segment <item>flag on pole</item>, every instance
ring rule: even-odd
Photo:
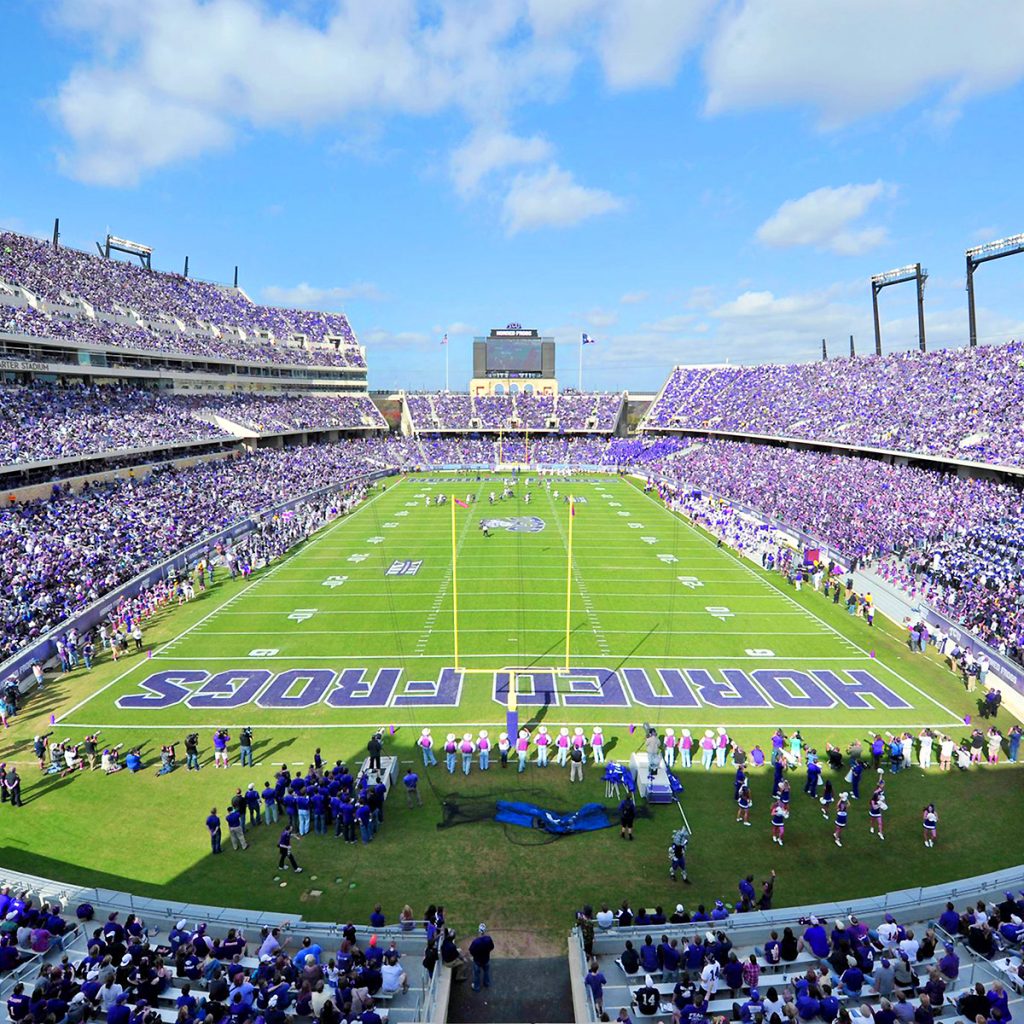
[[[448,344],[448,337],[447,333],[445,333],[440,343],[443,346]]]
[[[469,505],[465,502],[455,497],[454,501],[457,506],[464,508],[469,508]]]
[[[575,502],[570,500],[570,514],[573,518],[576,514],[575,507]]]
[[[591,338],[586,332],[582,332],[582,345],[592,344],[596,343],[596,339]]]

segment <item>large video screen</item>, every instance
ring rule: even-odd
[[[539,339],[509,339],[488,339],[487,344],[487,355],[486,364],[487,372],[540,372],[542,368],[542,347]]]

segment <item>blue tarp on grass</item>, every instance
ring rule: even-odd
[[[558,813],[532,804],[506,801],[497,801],[495,820],[499,822],[534,829],[539,829],[559,835],[600,830],[611,826],[606,809],[601,804],[595,803],[586,804],[574,813]]]

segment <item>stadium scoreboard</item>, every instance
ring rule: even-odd
[[[487,337],[474,338],[474,377],[478,379],[550,379],[555,377],[555,344],[553,338],[541,336],[538,330],[523,328],[519,323],[511,323],[502,328],[492,329]]]

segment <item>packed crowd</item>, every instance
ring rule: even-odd
[[[11,303],[1,306],[0,329],[40,336],[66,337],[91,343],[210,357],[302,365],[366,366],[345,315],[259,306],[232,289],[167,273],[154,273],[128,262],[106,259],[11,233],[0,233],[0,281],[27,289],[38,299],[60,308],[60,316],[27,305]],[[79,300],[85,300],[96,315],[66,315]],[[274,342],[260,337],[262,331],[273,335]]]
[[[791,365],[676,367],[644,421],[649,428],[681,427],[791,437],[946,457],[1017,467],[1024,464],[1024,342],[1013,341],[1005,345],[903,353]]]
[[[736,947],[725,928],[683,936],[672,926],[710,918],[688,914],[680,904],[673,913],[642,911],[652,932],[636,943],[628,938],[614,963],[633,984],[610,983],[597,958],[593,956],[585,981],[595,1011],[604,1021],[609,988],[625,1003],[616,1019],[625,1023],[634,1009],[642,1016],[659,1015],[681,1024],[713,1019],[741,1021],[746,1024],[822,1021],[831,1024],[930,1024],[950,1010],[976,1024],[1011,1021],[1009,986],[989,974],[989,982],[964,986],[957,946],[961,941],[972,951],[991,958],[1003,944],[1017,946],[1024,902],[1009,891],[1001,903],[981,901],[959,913],[951,902],[936,925],[902,923],[890,912],[873,928],[853,914],[830,921],[812,914],[797,925],[770,931],[761,945]],[[641,923],[626,903],[616,915],[605,906],[595,918],[585,911],[579,928],[585,954],[591,956],[595,936]],[[1021,978],[1019,964],[1007,969],[1008,983],[1018,992]],[[740,880],[740,891],[752,890],[752,876]],[[658,943],[654,929],[666,929]]]
[[[45,634],[69,616],[127,580],[203,538],[282,501],[350,479],[370,468],[351,447],[341,444],[277,450],[265,449],[180,470],[167,469],[138,480],[132,476],[85,488],[78,493],[56,486],[50,498],[0,508],[0,553],[5,569],[0,588],[0,660],[16,652],[22,645]]]
[[[623,393],[604,394],[579,392],[567,389],[554,396],[523,393],[505,395],[477,396],[448,392],[405,394],[405,400],[415,431],[458,430],[541,430],[610,432],[616,428],[623,403]]]
[[[670,482],[662,493],[681,508],[708,521],[715,530],[728,533],[733,547],[756,541],[751,523],[720,508],[706,509],[705,490],[758,511],[767,518],[822,539],[853,561],[874,564],[883,578],[925,601],[1007,655],[1019,660],[1024,649],[1024,599],[1019,583],[1024,560],[1024,497],[1014,485],[966,478],[866,459],[720,440],[690,441],[666,457],[648,460],[644,469]]]
[[[387,1006],[410,989],[410,976],[419,977],[394,938],[385,946],[376,933],[366,937],[352,922],[341,926],[336,950],[310,935],[297,940],[286,923],[280,927],[265,926],[252,940],[238,927],[216,937],[204,922],[176,921],[164,939],[136,915],[111,912],[101,924],[95,921],[95,909],[86,902],[75,910],[88,943],[85,957],[64,956],[59,963],[44,963],[31,985],[16,984],[7,1001],[8,1018],[16,1024],[100,1020],[112,1024],[151,1024],[172,1019],[178,1024],[200,1021],[281,1024],[296,1018],[324,1024],[381,1024],[388,1016]],[[431,905],[418,921],[407,904],[399,913],[398,924],[403,934],[421,932],[426,942],[422,964],[429,977],[438,962],[457,971],[474,963],[474,987],[489,974],[489,958],[494,945],[482,924],[466,955],[458,949],[454,930],[446,925],[443,906]],[[59,920],[60,934],[70,936],[75,928],[47,907],[38,912],[30,907],[13,916]],[[382,928],[385,917],[379,904],[370,916],[370,928]],[[0,901],[26,902],[20,897],[0,896]]]

